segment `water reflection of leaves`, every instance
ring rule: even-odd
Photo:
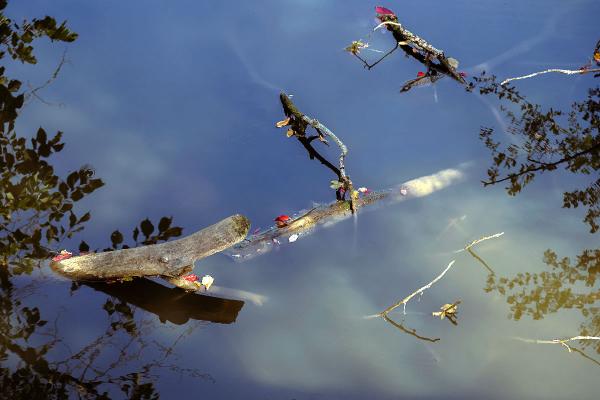
[[[106,327],[92,340],[74,352],[65,336],[65,329],[59,320],[61,313],[55,308],[49,318],[45,316],[32,298],[37,288],[30,283],[23,287],[14,275],[29,274],[55,251],[63,239],[73,237],[92,218],[89,212],[79,216],[73,211],[74,205],[103,185],[102,179],[94,178],[93,168],[84,165],[63,177],[56,174],[50,159],[65,148],[61,131],[50,137],[42,127],[29,141],[15,133],[14,126],[26,95],[19,92],[22,82],[5,76],[5,68],[0,66],[0,363],[0,392],[3,398],[66,398],[77,397],[107,399],[120,391],[130,398],[159,398],[155,382],[159,370],[212,380],[210,376],[193,369],[183,368],[175,362],[174,347],[199,325],[192,321],[174,342],[163,344],[154,340],[152,334],[157,329],[156,322],[137,312],[135,308],[117,296],[106,299],[103,307],[106,312]],[[7,54],[17,61],[35,64],[32,41],[44,36],[54,41],[72,42],[77,35],[51,17],[26,21],[17,25],[3,14],[7,1],[0,1],[0,60]],[[140,228],[144,238],[142,245],[166,240],[181,233],[181,228],[172,226],[172,218],[162,218],[158,224],[158,234],[149,220],[142,221]],[[122,242],[122,235],[116,231],[111,237],[114,248]],[[191,319],[201,319],[197,312],[189,314]],[[137,234],[134,229],[134,241],[138,244]],[[223,321],[231,317],[225,314]]]
[[[511,311],[509,317],[515,320],[519,320],[525,315],[529,315],[535,320],[543,319],[546,315],[558,312],[563,309],[578,309],[585,320],[580,326],[580,336],[600,336],[600,316],[597,303],[600,299],[600,289],[596,284],[597,275],[600,271],[600,249],[595,250],[585,250],[579,255],[574,263],[567,257],[559,258],[555,252],[547,250],[544,255],[544,261],[552,270],[539,273],[518,273],[513,278],[499,277],[490,273],[485,289],[486,292],[497,292],[506,297]],[[600,353],[600,343],[582,343],[582,347],[594,346],[595,350]],[[588,290],[581,291],[582,287]]]
[[[595,176],[594,171],[600,170],[600,87],[589,88],[586,99],[573,103],[569,112],[553,109],[544,111],[541,106],[530,102],[511,85],[500,85],[494,76],[487,76],[483,73],[480,77],[475,77],[468,90],[479,89],[480,94],[497,96],[499,100],[506,100],[515,105],[511,107],[501,106],[510,123],[509,133],[516,136],[518,144],[513,143],[506,146],[497,141],[494,129],[485,127],[480,130],[480,138],[492,152],[493,162],[487,172],[489,180],[483,182],[486,186],[508,181],[507,193],[515,196],[539,174],[556,170],[561,167],[570,172],[582,176]],[[592,233],[600,229],[597,220],[600,215],[600,179],[594,177],[586,186],[563,194],[563,208],[583,206],[588,209],[584,221],[588,224]],[[501,175],[501,170],[505,170],[505,176]]]

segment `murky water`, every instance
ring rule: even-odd
[[[586,181],[561,171],[543,174],[515,197],[508,196],[501,185],[482,187],[492,157],[478,137],[481,125],[507,132],[508,121],[496,98],[469,92],[449,78],[399,94],[400,87],[424,67],[397,52],[369,71],[343,49],[354,40],[369,40],[370,49],[387,51],[393,41],[390,34],[372,33],[375,3],[310,1],[207,3],[119,2],[97,3],[29,1],[10,4],[5,11],[14,21],[47,14],[67,23],[80,37],[67,47],[67,62],[56,81],[39,93],[47,103],[34,100],[25,105],[16,123],[16,133],[30,138],[42,125],[48,134],[64,130],[65,149],[51,161],[59,175],[89,163],[106,185],[74,205],[79,214],[92,213],[83,230],[52,248],[76,250],[83,239],[93,250],[110,246],[111,233],[118,228],[130,242],[131,230],[142,220],[171,216],[185,236],[236,212],[248,216],[254,228],[269,229],[275,217],[335,201],[331,172],[309,158],[300,144],[273,125],[284,118],[278,97],[280,89],[292,94],[298,108],[328,126],[350,148],[345,164],[356,188],[385,189],[450,168],[461,171],[461,176],[421,197],[409,197],[314,230],[290,243],[287,237],[267,253],[238,263],[220,253],[196,263],[195,273],[216,278],[209,296],[186,293],[156,280],[78,285],[53,273],[45,260],[29,274],[2,273],[2,385],[4,396],[15,397],[67,388],[53,396],[122,398],[140,396],[274,399],[389,398],[597,398],[600,349],[597,341],[568,342],[569,346],[530,342],[600,334],[597,311],[598,283],[584,280],[597,272],[573,265],[583,249],[598,249],[598,234],[589,234],[582,209],[561,209],[563,193]],[[596,18],[600,11],[599,2],[401,2],[387,3],[402,23],[460,62],[469,79],[484,70],[503,79],[552,67],[576,69],[587,62],[598,37]],[[571,76],[550,74],[516,84],[529,101],[565,110],[598,82],[592,75]],[[34,86],[45,81],[58,64],[64,44],[37,43],[38,65],[7,64],[7,71]],[[510,282],[519,272],[534,274],[557,272],[543,261],[547,248],[569,261],[584,278]],[[402,328],[373,316],[435,279],[453,259],[456,264],[434,285],[388,315]],[[445,304],[460,300],[456,324],[431,315]],[[475,239],[501,232],[505,234],[473,246],[477,258],[462,249]],[[317,145],[330,160],[337,161],[338,148]],[[379,53],[365,50],[362,54],[375,60]],[[509,143],[514,137],[507,133],[498,137]]]

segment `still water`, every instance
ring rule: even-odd
[[[79,286],[53,273],[45,260],[30,273],[6,277],[13,286],[3,289],[3,325],[17,324],[17,309],[38,307],[39,318],[26,313],[32,332],[3,338],[2,365],[4,393],[17,393],[15,370],[28,377],[20,387],[46,380],[65,383],[68,397],[125,397],[290,399],[437,398],[597,398],[600,350],[597,342],[569,342],[574,347],[531,342],[600,333],[596,306],[598,284],[564,280],[561,298],[553,299],[542,289],[526,301],[528,309],[515,312],[513,297],[553,285],[529,282],[503,287],[519,273],[538,274],[553,271],[543,258],[548,249],[573,260],[585,249],[598,249],[598,234],[590,234],[581,209],[562,209],[562,193],[586,182],[560,170],[542,175],[515,197],[508,196],[502,185],[482,187],[492,156],[479,139],[480,126],[493,127],[510,143],[506,118],[496,98],[468,92],[449,78],[399,94],[400,87],[424,67],[396,52],[369,71],[343,49],[359,38],[371,45],[360,54],[373,60],[394,43],[390,33],[373,32],[375,2],[298,0],[243,2],[91,2],[34,0],[9,4],[4,13],[15,21],[50,14],[80,35],[69,45],[41,41],[36,46],[39,62],[33,66],[6,62],[9,73],[35,86],[49,79],[66,47],[66,62],[57,79],[22,109],[15,128],[20,136],[31,137],[41,125],[48,132],[64,131],[65,148],[52,162],[59,175],[89,163],[106,185],[75,205],[79,213],[92,213],[84,230],[52,248],[76,250],[82,239],[95,250],[109,246],[111,232],[118,228],[127,237],[140,220],[171,216],[185,236],[237,212],[252,220],[251,230],[271,227],[274,218],[336,199],[328,183],[336,176],[308,157],[301,145],[273,125],[284,118],[278,96],[285,89],[302,111],[330,127],[350,149],[345,163],[355,185],[380,190],[452,167],[462,177],[429,195],[379,207],[323,228],[241,263],[221,253],[195,263],[195,274],[212,274],[218,287],[209,297],[185,293],[154,280]],[[459,69],[472,78],[484,70],[503,79],[549,68],[577,69],[588,61],[598,37],[597,21],[600,5],[597,1],[423,2],[408,0],[383,4],[396,12],[401,23],[460,61]],[[515,84],[531,102],[564,110],[596,83],[591,75],[549,74]],[[405,331],[374,315],[435,279],[453,259],[457,261],[441,280],[390,315]],[[443,304],[459,301],[457,324],[432,316]],[[478,259],[462,249],[473,240],[500,232],[505,234],[474,246]],[[317,145],[330,160],[337,161],[338,148]],[[573,293],[589,297],[581,308],[567,299]]]

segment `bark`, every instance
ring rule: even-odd
[[[73,257],[57,262],[52,262],[51,267],[57,272],[74,280],[115,280],[134,277],[155,276],[177,277],[192,270],[194,262],[201,259],[222,251],[243,240],[247,235],[250,225],[249,219],[241,215],[233,215],[213,225],[181,239],[159,244]]]

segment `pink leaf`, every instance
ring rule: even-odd
[[[467,73],[465,72],[459,72],[459,75],[462,77],[466,77],[467,75]]]
[[[60,253],[52,258],[52,261],[56,262],[60,262],[61,261],[72,257],[72,253],[67,251],[68,250],[62,250]]]
[[[375,9],[376,13],[380,15],[390,15],[394,16],[395,15],[394,12],[384,7],[380,6],[376,6]]]

